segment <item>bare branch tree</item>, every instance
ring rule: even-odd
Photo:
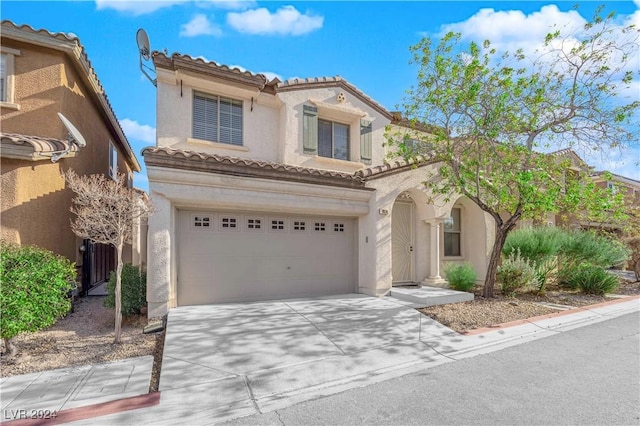
[[[150,216],[153,212],[153,207],[150,200],[135,190],[127,187],[124,174],[119,174],[117,179],[113,180],[103,175],[78,176],[73,170],[69,170],[65,176],[69,186],[76,195],[71,210],[77,217],[71,223],[72,230],[79,237],[89,239],[97,243],[113,245],[117,252],[117,259],[115,301],[115,343],[121,343],[121,324],[122,320],[121,305],[121,274],[123,265],[122,254],[124,245],[132,242],[132,236],[134,224],[137,220]]]

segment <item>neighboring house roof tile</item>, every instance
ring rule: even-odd
[[[372,98],[367,95],[351,83],[339,76],[332,77],[322,77],[298,79],[291,79],[277,83],[276,90],[277,92],[281,92],[311,88],[332,87],[341,87],[344,89],[349,91],[389,119],[392,119],[392,113]]]
[[[588,165],[573,149],[569,148],[565,148],[549,153],[549,154],[556,157],[562,157],[567,158],[573,161],[581,168],[588,170],[594,168]]]
[[[68,149],[70,144],[71,146],[68,156],[74,156],[78,150],[78,146],[67,141],[51,138],[37,136],[7,133],[0,133],[0,144],[2,153],[2,157],[35,161],[43,160],[51,158],[52,153],[64,151]]]
[[[594,171],[590,176],[595,178],[600,177],[604,177],[604,175],[608,173],[615,179],[613,180],[617,180],[636,186],[640,186],[640,181],[638,181],[638,180],[621,175],[610,172],[604,171]]]
[[[56,33],[43,29],[35,29],[28,25],[18,25],[8,20],[2,20],[2,37],[21,41],[32,44],[36,43],[57,50],[64,51],[71,57],[82,72],[80,74],[88,78],[89,87],[93,89],[99,104],[107,116],[125,151],[134,170],[140,171],[141,167],[114,112],[103,87],[89,59],[84,47],[77,36],[60,32]],[[52,43],[53,39],[62,43]]]
[[[219,173],[232,175],[299,182],[366,190],[363,177],[356,174],[287,165],[279,163],[235,157],[166,148],[149,147],[142,150],[147,166],[154,166]]]

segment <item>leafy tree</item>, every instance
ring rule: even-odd
[[[0,316],[0,336],[4,341],[8,359],[15,357],[17,349],[11,340],[20,333],[37,331],[53,325],[57,320],[69,312],[71,308],[71,300],[69,292],[75,288],[75,266],[69,260],[50,251],[38,247],[18,245],[0,241],[0,304],[2,312]]]
[[[465,43],[460,33],[448,33],[436,43],[428,37],[411,47],[414,62],[418,65],[418,83],[409,90],[403,113],[417,129],[428,122],[432,131],[416,146],[391,135],[390,140],[406,158],[426,154],[441,161],[439,170],[426,178],[426,185],[436,194],[458,194],[466,196],[495,220],[495,239],[485,280],[483,296],[492,297],[501,251],[508,234],[522,218],[542,218],[550,212],[585,212],[588,217],[606,214],[608,219],[621,219],[621,198],[599,188],[586,176],[570,178],[565,174],[570,164],[560,156],[540,154],[555,147],[579,147],[604,150],[638,142],[637,128],[630,130],[633,116],[640,107],[638,99],[628,102],[620,96],[621,90],[630,86],[638,70],[628,71],[629,61],[638,48],[638,30],[632,26],[620,27],[614,23],[614,14],[602,18],[600,8],[592,20],[582,28],[567,34],[554,28],[541,43],[541,47],[534,53],[526,53],[521,49],[514,52],[499,52],[489,41]]]
[[[123,265],[122,256],[124,244],[131,243],[133,226],[136,221],[147,217],[152,213],[153,209],[149,199],[133,189],[127,188],[124,174],[119,174],[117,180],[113,180],[103,175],[78,176],[72,169],[66,173],[66,179],[71,189],[76,194],[71,210],[76,216],[71,225],[73,232],[81,238],[87,238],[95,242],[115,246],[117,253],[116,284],[115,289],[115,343],[121,343],[122,301],[122,288],[121,281]]]

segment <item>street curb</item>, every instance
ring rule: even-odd
[[[62,424],[77,421],[118,413],[126,411],[154,406],[159,404],[160,400],[160,391],[146,394],[97,404],[63,410],[56,413],[44,413],[52,416],[48,418],[28,418],[13,420],[6,422],[2,422],[2,426],[38,426]],[[31,410],[25,410],[25,415],[34,414],[28,412]]]
[[[540,320],[564,316],[574,314],[578,312],[591,310],[595,308],[617,304],[631,301],[635,299],[640,299],[640,295],[636,295],[591,305],[579,307],[544,315],[533,317],[527,319],[519,320],[498,324],[492,326],[459,332],[462,335],[469,336],[516,326],[529,323],[533,323]]]

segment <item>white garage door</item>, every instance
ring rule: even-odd
[[[178,305],[188,305],[240,301],[253,301],[325,294],[350,293],[355,291],[355,219],[295,216],[272,214],[209,212],[188,211],[180,210],[178,216],[178,278],[177,289]]]

